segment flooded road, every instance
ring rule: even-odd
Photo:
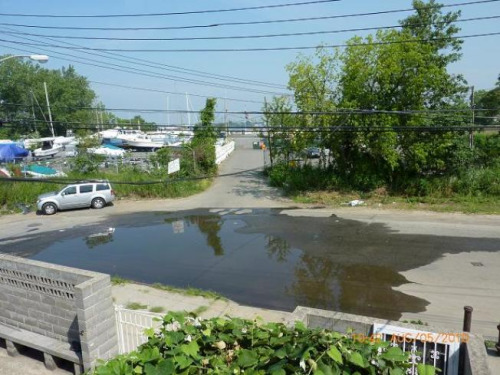
[[[443,237],[430,235],[404,234],[389,230],[384,224],[329,217],[296,217],[280,214],[279,210],[268,209],[222,210],[198,210],[170,213],[143,213],[117,216],[105,224],[116,229],[110,234],[103,225],[80,227],[37,235],[35,226],[29,239],[0,247],[0,251],[43,261],[107,273],[146,283],[159,283],[181,287],[194,287],[216,291],[242,304],[290,311],[300,305],[398,320],[403,312],[417,313],[425,310],[427,301],[392,289],[408,282],[399,272],[406,271],[432,263],[446,253],[470,252],[478,250],[496,252],[500,249],[500,239]]]

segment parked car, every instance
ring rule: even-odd
[[[105,180],[93,180],[91,181],[83,181],[65,186],[64,188],[57,192],[51,192],[40,195],[37,200],[37,209],[47,215],[55,214],[59,210],[63,210],[76,208],[91,207],[97,209],[102,208],[115,199],[115,195],[109,182]]]
[[[320,158],[320,156],[321,152],[319,148],[315,147],[311,147],[306,150],[306,154],[307,158],[313,159],[316,158]]]

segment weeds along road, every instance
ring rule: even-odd
[[[66,231],[74,228],[99,227],[106,228],[113,218],[132,213],[173,212],[205,208],[220,212],[235,211],[245,213],[258,208],[276,208],[284,215],[310,217],[310,231],[314,230],[315,219],[335,215],[342,219],[355,220],[362,223],[383,225],[389,233],[436,236],[436,243],[428,246],[427,251],[444,254],[429,264],[402,272],[409,282],[398,287],[398,291],[429,301],[425,312],[417,314],[403,314],[403,319],[418,319],[441,326],[460,329],[464,305],[472,305],[475,309],[473,316],[473,330],[489,336],[496,336],[497,312],[500,308],[500,216],[452,214],[412,211],[399,211],[381,208],[350,207],[336,208],[313,208],[301,207],[282,196],[279,191],[268,186],[261,172],[264,162],[263,151],[252,149],[252,142],[257,139],[250,137],[236,138],[236,149],[220,168],[220,175],[209,189],[197,195],[180,199],[131,201],[119,199],[114,205],[101,210],[88,209],[60,212],[53,216],[44,216],[31,213],[26,215],[18,214],[0,217],[0,249],[8,249],[10,243],[22,241],[51,231],[50,240],[54,241],[58,231]],[[475,251],[460,252],[451,248],[459,237]],[[488,250],[475,247],[475,239],[488,239],[490,244]],[[364,232],[356,233],[362,241]],[[449,245],[445,244],[447,236],[450,240]]]

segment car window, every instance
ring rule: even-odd
[[[98,191],[109,190],[110,188],[108,184],[97,184],[96,187],[96,191]]]
[[[88,193],[93,191],[93,185],[82,185],[79,187],[80,193]]]
[[[64,195],[72,195],[77,193],[76,186],[74,186],[66,188],[63,192]]]

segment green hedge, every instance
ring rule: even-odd
[[[194,316],[181,313],[169,313],[164,318],[159,333],[152,329],[146,330],[149,340],[136,351],[101,364],[94,371],[94,375],[143,374],[271,374],[275,375],[296,374],[386,375],[404,375],[408,366],[408,353],[404,353],[399,347],[391,347],[388,342],[363,342],[335,332],[317,329],[308,329],[301,323],[296,323],[295,327],[290,328],[280,323],[271,323],[260,325],[255,322],[240,319],[218,318],[207,320],[200,320]],[[432,366],[419,365],[419,373],[430,375],[436,372]]]

